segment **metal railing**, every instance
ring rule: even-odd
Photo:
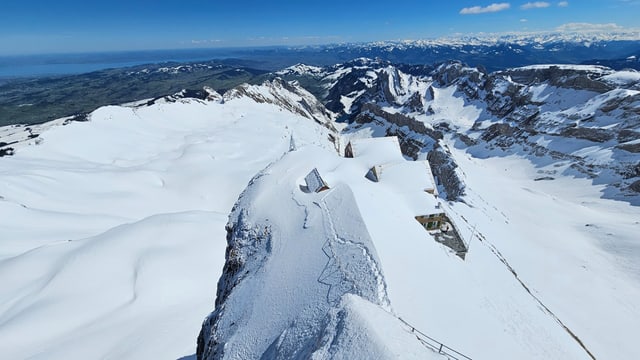
[[[418,340],[424,345],[435,351],[452,359],[457,360],[472,360],[471,358],[459,352],[436,340],[423,333],[410,324],[400,317],[398,317],[399,320],[412,330],[410,331],[415,334]]]

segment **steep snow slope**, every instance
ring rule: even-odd
[[[390,306],[375,247],[359,214],[357,205],[349,187],[340,183],[339,173],[354,171],[343,167],[335,153],[313,148],[307,148],[289,154],[257,175],[235,206],[227,226],[229,243],[225,271],[219,283],[216,312],[206,321],[199,342],[199,356],[204,359],[224,358],[228,359],[287,358],[393,358],[401,353],[406,358],[426,358],[437,357],[434,351],[422,345],[411,332],[404,330],[402,322],[383,311]],[[334,188],[328,192],[310,193],[303,190],[301,180],[316,165],[320,165],[323,174],[328,167],[338,167],[337,174],[328,173],[326,180]],[[391,341],[375,325],[400,329],[394,331],[402,342]],[[402,352],[401,343],[413,344],[409,353]],[[353,294],[354,298],[342,298],[347,294]]]
[[[259,104],[244,96],[222,104],[191,99],[134,108],[113,106],[99,109],[90,115],[90,121],[40,128],[39,144],[16,143],[16,155],[0,159],[0,313],[0,355],[6,359],[157,358],[174,359],[194,354],[196,338],[203,317],[212,307],[217,280],[224,264],[225,235],[224,226],[233,203],[254,174],[288,150],[292,136],[298,144],[312,143],[331,148],[327,130],[310,120],[268,104]]]
[[[599,358],[630,358],[634,353],[633,335],[637,333],[638,308],[631,301],[640,295],[639,283],[590,237],[591,228],[582,224],[584,214],[575,211],[585,193],[589,200],[595,191],[583,180],[565,178],[562,185],[581,190],[561,195],[556,187],[553,196],[544,195],[547,185],[519,175],[531,171],[525,159],[466,160],[464,152],[454,153],[462,171],[475,172],[467,179],[474,188],[465,198],[469,205],[455,202],[445,206],[459,225],[466,241],[471,240],[471,249],[464,261],[436,241],[414,220],[410,205],[399,193],[403,184],[374,183],[364,177],[369,165],[357,159],[341,159],[332,153],[304,147],[286,156],[256,176],[237,204],[228,227],[227,265],[219,286],[215,312],[205,321],[199,347],[200,359],[235,358],[291,358],[325,353],[321,324],[336,322],[331,315],[343,311],[344,301],[359,299],[355,309],[377,307],[371,319],[388,309],[392,318],[402,319],[421,331],[473,358],[564,359],[590,359],[590,353]],[[589,218],[609,218],[613,226],[620,226],[620,238],[631,244],[638,224],[631,222],[640,212],[630,205],[604,200]],[[315,166],[332,189],[318,194],[305,193],[302,187],[305,174]],[[336,341],[353,326],[348,316],[338,323]],[[502,161],[508,161],[514,176],[491,180],[503,174]],[[614,208],[626,215],[614,221],[610,216]],[[377,330],[366,327],[361,330],[367,339]],[[347,358],[359,357],[356,352],[348,352]],[[335,355],[347,350],[337,345]],[[503,191],[494,191],[495,182]],[[617,326],[624,334],[612,330]]]
[[[640,331],[640,307],[635,300],[640,298],[640,208],[629,204],[600,198],[602,186],[594,186],[587,180],[561,175],[553,181],[535,181],[542,171],[554,169],[552,165],[542,167],[517,155],[484,159],[473,157],[461,150],[451,149],[468,189],[466,204],[454,203],[453,209],[462,225],[470,232],[475,229],[468,260],[472,263],[480,261],[479,257],[493,253],[507,262],[530,292],[576,335],[597,359],[619,359],[636,358],[639,353],[634,339]]]

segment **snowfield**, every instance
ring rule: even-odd
[[[213,307],[217,280],[222,272],[226,244],[224,227],[232,205],[253,175],[288,150],[291,134],[299,144],[311,143],[329,147],[324,130],[308,119],[244,98],[222,104],[191,101],[136,108],[114,107],[101,108],[92,114],[90,122],[78,122],[52,128],[41,135],[41,145],[18,148],[15,156],[1,158],[0,172],[0,353],[4,359],[158,358],[175,359],[194,354],[197,335],[203,318]]]
[[[138,107],[108,106],[95,111],[88,122],[57,123],[45,127],[37,140],[18,143],[15,155],[0,158],[0,352],[2,359],[194,359],[198,340],[206,358],[249,359],[256,358],[445,359],[436,351],[440,343],[474,359],[633,359],[640,357],[635,341],[640,331],[640,206],[602,198],[606,187],[572,175],[570,164],[541,157],[538,161],[481,147],[460,148],[460,142],[448,134],[440,142],[459,166],[456,171],[467,187],[461,202],[447,202],[424,192],[423,182],[405,180],[401,169],[376,183],[365,177],[372,166],[406,160],[376,146],[356,158],[342,158],[329,138],[341,136],[317,120],[311,110],[323,110],[304,95],[262,85],[242,88],[224,102],[189,99]],[[438,201],[459,229],[470,250],[463,259],[437,241],[415,219],[417,208]],[[419,119],[429,123],[455,116],[454,128],[469,129],[487,109],[454,97],[454,86],[436,89],[430,103],[437,112]],[[536,141],[542,145],[570,147],[601,162],[610,161],[611,154],[542,135]],[[315,168],[331,189],[318,193],[308,192],[304,178]],[[337,141],[343,149],[349,139],[384,135],[383,129],[365,125]],[[552,88],[530,88],[536,99],[545,100]],[[544,111],[552,113],[578,104],[548,104]],[[412,83],[410,77],[395,78],[388,72],[390,83]],[[288,71],[318,73],[319,69],[298,66]]]

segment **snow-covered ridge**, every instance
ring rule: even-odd
[[[507,213],[499,222],[491,210],[478,206],[483,194],[470,194],[473,207],[462,204],[443,205],[460,224],[465,239],[478,231],[467,217],[491,216],[495,223],[484,223],[466,260],[462,261],[437,242],[414,218],[410,202],[401,195],[409,184],[400,178],[392,182],[374,182],[363,176],[374,160],[370,157],[344,159],[332,152],[309,147],[299,147],[266,168],[253,179],[236,204],[227,227],[228,235],[227,262],[219,285],[215,311],[205,320],[199,340],[198,359],[291,358],[379,357],[430,358],[437,355],[416,337],[416,330],[429,335],[474,358],[498,356],[533,359],[589,358],[589,353],[605,354],[608,342],[616,337],[597,338],[575,315],[585,310],[572,308],[574,300],[530,290],[544,288],[539,277],[530,271],[537,266],[511,250],[507,260],[494,243],[507,248],[524,246],[538,257],[537,241],[555,248],[569,246],[555,237],[547,241],[536,237],[542,231],[531,223],[532,234],[516,241],[517,228],[511,229]],[[560,223],[555,230],[572,236],[575,256],[584,259],[594,255],[583,229]],[[303,178],[314,168],[331,189],[317,193],[306,191]],[[608,313],[620,322],[627,310],[612,307]],[[623,292],[637,293],[638,287],[620,279],[626,285]],[[573,277],[580,273],[572,261],[567,267]],[[611,353],[629,354],[631,347],[621,347]],[[598,269],[617,272],[604,264],[598,264]],[[539,200],[547,204],[557,201],[546,197]],[[545,185],[529,180],[537,190]],[[516,195],[529,198],[530,189]],[[379,332],[378,325],[390,330],[387,334]],[[597,295],[580,301],[599,301]],[[493,180],[483,172],[476,177]],[[518,275],[518,268],[524,268],[527,275]],[[525,219],[514,215],[513,220],[519,223]],[[504,181],[521,183],[519,172],[517,179]],[[615,322],[605,322],[604,326],[615,326]],[[397,348],[397,344],[404,344],[404,352]],[[630,212],[623,215],[627,222]],[[552,256],[567,256],[554,252]],[[495,342],[500,346],[485,346]],[[514,165],[522,160],[512,159]]]
[[[296,75],[300,76],[304,75],[309,76],[322,76],[325,74],[325,70],[321,67],[313,66],[300,63],[276,72],[276,74],[281,76],[292,75]]]
[[[7,141],[16,153],[1,158],[0,187],[0,318],[0,352],[3,358],[63,359],[116,357],[121,359],[180,358],[195,354],[195,339],[203,317],[209,311],[224,262],[225,235],[224,227],[233,204],[246,184],[256,173],[288,150],[292,136],[300,147],[309,144],[334,149],[328,139],[331,131],[309,119],[269,103],[259,103],[246,96],[224,102],[176,97],[175,101],[158,101],[151,105],[101,107],[81,121],[61,120],[37,126],[0,128],[0,141]]]
[[[157,104],[169,104],[178,102],[183,104],[198,103],[204,104],[209,103],[218,103],[245,98],[260,103],[266,103],[274,105],[283,110],[311,119],[334,131],[331,121],[336,115],[329,111],[311,94],[294,81],[286,82],[280,79],[275,79],[259,85],[243,84],[226,92],[224,96],[208,86],[200,90],[184,89],[174,94],[151,99],[145,99],[120,105],[136,109],[148,107]],[[36,145],[45,140],[39,136],[44,132],[53,127],[64,126],[74,122],[90,121],[92,114],[82,114],[31,126],[16,125],[0,127],[0,156],[11,155],[15,153],[16,149],[29,145]]]
[[[273,104],[281,108],[300,115],[314,120],[321,124],[332,127],[331,122],[335,115],[328,111],[323,104],[316,99],[313,95],[303,88],[295,81],[289,82],[277,78],[258,85],[241,85],[226,92],[223,97],[224,101],[228,101],[234,99],[244,97],[248,97],[260,103],[266,103]]]
[[[331,313],[345,311],[343,303],[344,295],[351,294],[378,307],[374,312],[384,312],[389,303],[380,263],[374,246],[361,217],[350,187],[340,183],[340,175],[327,173],[327,167],[338,165],[336,154],[308,147],[288,154],[254,177],[234,208],[227,228],[229,241],[225,271],[219,283],[216,311],[205,321],[199,342],[199,359],[232,359],[269,357],[274,359],[299,357],[326,358],[328,354],[350,354],[358,357],[354,350],[366,349],[371,356],[387,358],[392,355],[382,349],[395,347],[382,338],[362,339],[354,337],[352,347],[342,333],[353,327],[363,327],[368,332],[366,324],[343,320],[333,328],[322,324],[331,323]],[[298,182],[314,165],[319,165],[333,189],[318,194],[305,192]],[[414,346],[424,356],[436,357],[432,350],[415,341]],[[404,333],[406,339],[412,338],[411,333]],[[388,321],[400,323],[391,316]]]
[[[368,205],[366,193],[377,189],[386,200],[392,200],[395,192],[404,193],[413,190],[412,197],[433,197],[423,191],[420,185],[389,180],[377,184],[362,176],[380,152],[373,149],[371,156],[348,160],[328,151],[306,146],[290,152],[255,176],[234,207],[227,228],[228,236],[227,259],[224,272],[219,282],[215,311],[205,320],[198,342],[198,359],[223,359],[263,358],[284,359],[306,357],[315,359],[340,358],[443,358],[436,351],[447,352],[450,348],[441,349],[438,343],[427,343],[415,336],[414,329],[392,312],[382,263],[378,256],[375,243],[369,234],[368,222],[361,213]],[[301,180],[312,169],[329,184],[330,189],[316,193],[308,189]],[[384,204],[406,216],[407,222],[419,228],[408,204],[402,196]]]
[[[198,70],[204,70],[221,69],[225,67],[225,65],[219,64],[215,65],[204,63],[198,63],[194,64],[189,64],[170,66],[164,66],[152,68],[144,68],[144,69],[127,72],[127,75],[139,75],[162,74],[167,74],[174,75],[182,73],[187,73],[192,72]]]

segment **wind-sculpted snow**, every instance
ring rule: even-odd
[[[317,149],[307,148],[290,153],[264,170],[252,180],[235,206],[227,226],[228,236],[227,260],[224,273],[219,283],[215,310],[205,321],[199,338],[198,359],[220,359],[272,358],[276,359],[305,358],[319,350],[319,341],[328,335],[326,322],[332,323],[333,312],[347,311],[350,315],[354,310],[345,309],[343,303],[346,293],[372,304],[375,313],[390,309],[383,272],[375,248],[359,213],[357,202],[347,185],[331,181],[332,189],[319,193],[304,192],[299,182],[309,170],[310,164],[304,159],[312,159],[314,165],[320,164],[323,170],[341,163],[336,155]],[[334,325],[332,344],[344,340],[346,347],[331,345],[330,352],[362,356],[351,347],[368,348],[369,353],[379,358],[391,358],[386,339],[344,337],[341,333],[353,328],[367,329],[369,325],[361,320],[354,322],[344,320]],[[432,350],[418,344],[419,354],[433,354]],[[384,315],[389,321],[399,323],[392,315]],[[410,339],[411,335],[406,332],[400,336]]]
[[[311,143],[330,148],[334,146],[327,139],[330,131],[308,119],[269,104],[259,104],[248,98],[238,98],[220,104],[210,91],[211,100],[181,98],[148,106],[139,104],[129,107],[112,106],[98,109],[83,122],[62,120],[28,128],[14,127],[0,129],[0,141],[12,142],[16,154],[0,158],[0,357],[4,359],[150,359],[154,358],[175,359],[193,355],[202,316],[211,310],[216,285],[225,261],[225,225],[229,211],[246,184],[256,173],[288,150],[293,137],[300,146]]]

